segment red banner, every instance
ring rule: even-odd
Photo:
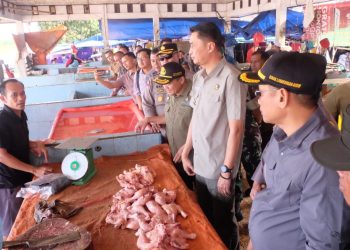
[[[320,35],[325,33],[350,26],[350,1],[345,3],[340,3],[319,5],[314,7],[315,15],[314,19],[307,29],[305,29],[304,40],[311,40],[315,41]]]

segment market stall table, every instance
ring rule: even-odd
[[[83,206],[83,211],[68,220],[73,223],[88,230],[92,236],[93,249],[116,249],[120,250],[129,249],[137,249],[136,244],[137,239],[132,230],[127,230],[117,229],[105,222],[106,215],[110,210],[113,195],[121,189],[115,177],[125,170],[132,168],[137,164],[145,165],[151,168],[156,172],[156,176],[154,185],[160,189],[166,188],[172,190],[176,190],[177,194],[176,202],[190,215],[185,219],[178,217],[178,220],[181,224],[182,228],[197,235],[197,239],[187,241],[190,245],[189,249],[196,249],[200,250],[205,249],[218,250],[226,248],[198,205],[191,197],[190,191],[188,190],[173,166],[170,155],[169,147],[166,145],[158,145],[145,152],[123,156],[101,157],[95,160],[95,164],[97,172],[91,181],[85,185],[81,186],[71,186],[67,188],[62,192],[51,197],[49,200],[58,199],[74,204],[78,206]],[[15,238],[26,231],[35,224],[33,216],[35,204],[40,200],[37,196],[32,198],[25,199],[23,203],[9,237],[9,240]],[[55,169],[58,169],[59,164],[54,164]]]

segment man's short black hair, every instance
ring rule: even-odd
[[[122,57],[130,57],[134,59],[136,59],[136,57],[134,53],[133,52],[129,52],[123,55],[125,56]]]
[[[263,61],[267,61],[267,60],[270,56],[268,53],[262,50],[259,50],[255,51],[252,55],[252,56],[256,55],[260,55],[260,56]]]
[[[139,50],[136,54],[136,56],[141,53],[144,52],[149,56],[147,57],[150,57],[151,51],[152,50],[145,48],[143,48]]]
[[[156,47],[151,50],[151,54],[156,55],[158,54],[159,50],[159,49],[160,48]]]
[[[113,54],[113,50],[109,49],[103,53],[106,55],[111,53],[112,54]]]
[[[13,83],[18,83],[22,85],[23,87],[24,85],[24,84],[18,80],[14,78],[9,78],[11,79],[4,80],[0,85],[0,93],[1,95],[5,95],[7,83],[8,84],[12,82]]]
[[[120,51],[117,51],[113,54],[115,55],[119,54],[123,56],[124,54],[124,53]]]
[[[196,25],[190,28],[190,32],[192,33],[197,32],[199,37],[208,39],[214,42],[217,48],[222,53],[224,49],[225,39],[221,33],[220,29],[219,29],[215,23],[211,22],[204,22]]]
[[[160,43],[162,45],[164,43],[172,43],[172,39],[170,38],[166,38],[168,37],[164,38],[163,38]]]
[[[129,47],[124,44],[119,44],[119,48],[125,48],[129,53]]]

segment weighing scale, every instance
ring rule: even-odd
[[[83,138],[72,138],[68,139],[55,148],[60,149],[70,150],[70,152],[63,160],[61,166],[62,173],[72,180],[74,185],[84,185],[95,175],[96,171],[94,163],[93,156],[92,144],[96,142],[99,139],[92,137],[87,137]]]

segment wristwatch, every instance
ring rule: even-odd
[[[227,165],[223,165],[219,168],[221,169],[221,173],[232,173],[232,169],[226,166]]]

